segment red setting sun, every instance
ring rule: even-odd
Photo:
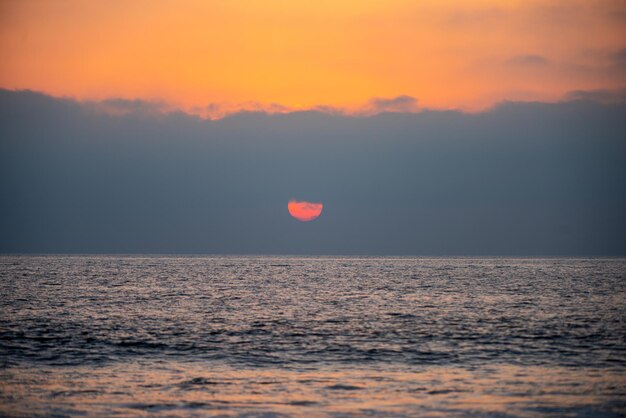
[[[288,202],[288,209],[291,216],[300,221],[305,222],[312,221],[319,217],[323,209],[323,203],[315,203],[304,201],[298,201],[293,199]]]

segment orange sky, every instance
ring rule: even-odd
[[[114,97],[158,100],[211,117],[240,108],[264,108],[275,103],[274,110],[330,106],[368,113],[390,103],[372,98],[415,97],[419,106],[410,100],[399,103],[399,109],[415,110],[420,106],[477,110],[501,100],[558,100],[570,90],[613,89],[626,87],[626,2],[602,0],[513,0],[417,1],[395,0],[254,0],[190,1],[159,0],[141,1],[54,1],[0,1],[0,88],[28,89],[86,100]]]

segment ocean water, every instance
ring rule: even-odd
[[[569,259],[443,258],[92,256],[1,256],[0,261],[0,416],[334,416],[533,417],[541,416],[618,417],[626,415],[626,259]]]

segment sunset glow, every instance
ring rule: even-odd
[[[510,1],[491,0],[451,1],[366,0],[322,1],[313,2],[268,0],[228,1],[124,1],[102,2],[74,0],[37,2],[11,1],[0,3],[0,88],[29,89],[64,97],[92,100],[114,97],[155,101],[213,119],[242,109],[281,112],[305,109],[338,108],[347,113],[368,114],[380,111],[415,111],[424,107],[480,110],[502,100],[559,100],[572,91],[622,88],[626,83],[624,51],[626,3],[607,0],[561,2],[552,0]],[[401,96],[412,100],[394,101]]]
[[[626,416],[626,331],[626,181],[626,0],[0,0],[0,285],[1,319],[0,416],[180,416],[473,416]]]
[[[288,209],[291,216],[300,221],[304,222],[313,221],[319,217],[323,209],[323,203],[314,203],[310,202],[302,201],[291,200],[288,204]]]

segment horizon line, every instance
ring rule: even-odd
[[[310,257],[327,258],[428,258],[491,259],[572,259],[626,259],[626,254],[616,255],[597,255],[571,254],[567,255],[545,254],[526,255],[520,254],[510,254],[506,255],[486,254],[482,255],[440,254],[373,254],[359,253],[349,254],[345,253],[337,254],[322,253],[318,254],[310,253],[238,253],[184,252],[0,252],[0,257],[9,257],[22,256],[33,257],[64,256],[77,257],[84,256],[157,257],[275,257],[301,257],[306,258]]]

